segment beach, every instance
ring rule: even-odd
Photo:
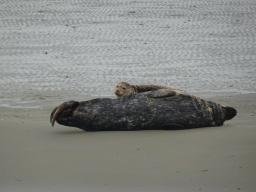
[[[256,26],[256,3],[252,0],[234,0],[229,2],[224,0],[204,1],[171,1],[167,0],[127,1],[122,0],[100,1],[71,0],[57,1],[8,0],[1,2],[0,11],[0,91],[0,192],[71,191],[77,192],[84,191],[156,191],[160,192],[171,191],[185,192],[190,191],[255,191],[256,169],[256,139]],[[180,130],[111,131],[97,132],[88,132],[75,128],[62,126],[56,123],[53,128],[50,123],[50,112],[62,102],[70,100],[82,101],[98,98],[115,98],[113,91],[116,84],[121,81],[125,81],[134,84],[156,84],[180,88],[198,96],[203,99],[213,101],[222,105],[234,107],[237,111],[237,116],[233,119],[225,122],[223,126]]]
[[[233,96],[208,98],[216,102],[235,107],[239,113],[234,119],[225,122],[223,126],[193,129],[166,131],[162,130],[132,131],[86,132],[76,128],[62,126],[56,123],[53,128],[48,120],[53,107],[49,106],[42,108],[11,108],[1,107],[1,143],[0,147],[1,155],[1,164],[0,187],[1,191],[15,192],[36,191],[167,191],[255,191],[255,161],[256,157],[255,150],[256,143],[255,138],[256,111],[255,94],[242,94]]]

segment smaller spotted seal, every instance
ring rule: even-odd
[[[164,86],[160,85],[144,84],[136,85],[132,85],[126,82],[119,82],[116,86],[114,90],[114,92],[117,98],[119,98],[125,96],[142,92],[153,91],[161,89],[170,89],[179,93],[182,94],[193,96],[197,98],[198,98],[197,96],[190,94],[186,91],[181,89]]]

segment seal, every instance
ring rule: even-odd
[[[126,82],[119,82],[116,86],[114,90],[114,92],[117,98],[119,98],[125,96],[142,92],[152,91],[162,89],[170,89],[179,93],[184,93],[182,94],[190,95],[196,97],[198,97],[197,96],[190,94],[186,91],[182,89],[175,88],[159,85],[144,84],[138,85],[132,85]]]
[[[61,104],[53,110],[50,116],[50,121],[53,127],[55,121],[62,125],[76,127],[86,131],[122,130],[141,130],[164,129],[182,129],[215,126],[219,126],[223,125],[224,121],[229,120],[236,116],[236,109],[230,107],[222,106],[213,102],[193,97],[194,96],[180,94],[175,91],[168,89],[160,89],[156,91],[144,92],[123,97],[118,99],[102,98],[79,102],[77,101],[68,101]]]

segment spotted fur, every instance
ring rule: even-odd
[[[202,127],[217,126],[223,125],[224,121],[229,120],[235,117],[237,112],[233,107],[225,107],[213,102],[178,93],[169,89],[161,89],[159,90],[134,94],[116,99],[102,98],[79,102],[73,101],[64,102],[53,110],[50,117],[50,121],[53,127],[55,121],[62,125],[76,127],[86,131],[120,130],[134,130],[157,129],[181,129]]]
[[[114,90],[114,92],[117,98],[119,98],[125,96],[142,92],[153,91],[161,89],[170,89],[179,93],[180,93],[197,97],[197,96],[190,94],[186,91],[181,89],[175,88],[159,85],[146,84],[132,85],[126,82],[119,82],[116,86]]]

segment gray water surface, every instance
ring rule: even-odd
[[[108,1],[44,0],[39,1],[29,0],[1,0],[0,11],[0,105],[5,106],[20,106],[20,101],[42,101],[63,96],[67,96],[71,98],[82,97],[109,97],[114,95],[113,90],[116,84],[121,81],[126,81],[132,84],[157,84],[181,88],[202,96],[207,95],[220,95],[230,93],[256,93],[256,2],[252,0],[237,0],[227,1],[223,0],[205,1],[196,0],[192,1],[149,0],[145,1],[112,0]]]

